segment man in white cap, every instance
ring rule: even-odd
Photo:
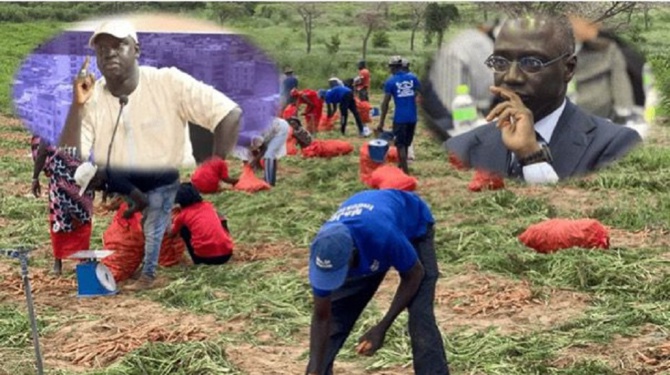
[[[124,20],[112,20],[100,24],[88,42],[95,51],[97,65],[103,76],[98,82],[87,72],[89,61],[88,56],[74,82],[73,100],[60,141],[61,146],[76,147],[84,158],[92,158],[97,165],[126,169],[149,170],[175,170],[181,165],[184,153],[185,137],[188,122],[198,124],[214,133],[214,154],[224,159],[236,144],[242,110],[238,105],[222,93],[175,68],[157,68],[139,65],[140,44],[134,27]],[[152,286],[163,236],[171,217],[171,210],[178,187],[178,181],[155,187],[147,193],[149,204],[144,211],[145,259],[141,277],[130,289],[144,289]]]
[[[449,371],[442,338],[435,320],[433,306],[438,269],[434,245],[434,219],[428,206],[416,194],[397,190],[369,190],[355,194],[343,203],[336,212],[320,229],[310,247],[309,280],[313,290],[314,303],[310,334],[310,352],[306,374],[332,374],[334,361],[361,313],[375,293],[391,266],[399,272],[400,283],[388,311],[379,323],[368,330],[360,339],[356,349],[358,354],[370,356],[382,347],[386,333],[397,316],[406,308],[409,314],[408,325],[414,363],[414,373],[421,375],[448,375]]]

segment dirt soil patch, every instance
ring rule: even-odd
[[[241,370],[250,375],[292,375],[304,373],[308,360],[305,355],[310,344],[306,341],[299,346],[280,346],[282,347],[259,345],[240,345],[227,349],[227,355]],[[402,368],[392,368],[373,372],[367,371],[361,368],[362,366],[340,360],[336,360],[334,364],[334,374],[361,375],[373,373],[379,375],[406,375],[412,372],[412,369]]]
[[[281,259],[285,263],[281,266],[277,267],[277,271],[296,272],[303,277],[307,277],[308,271],[308,259],[309,253],[307,249],[297,247],[288,242],[276,242],[273,243],[241,244],[235,248],[231,262],[250,262]]]
[[[108,297],[77,299],[76,294],[76,280],[50,277],[45,270],[33,269],[31,273],[31,282],[37,313],[47,307],[56,309],[61,317],[67,317],[58,330],[47,335],[41,341],[47,366],[79,371],[107,366],[127,353],[149,342],[158,342],[171,343],[206,340],[226,331],[241,331],[244,325],[238,323],[230,324],[218,321],[212,315],[195,315],[176,310],[169,310],[154,302],[122,294]],[[5,277],[0,283],[0,300],[13,300],[17,303],[25,304],[21,280],[18,272],[5,263],[0,263],[0,271]]]
[[[663,374],[670,373],[670,338],[665,331],[652,325],[645,325],[635,337],[615,337],[611,342],[604,345],[600,344],[590,344],[570,347],[560,352],[553,365],[562,368],[569,367],[580,361],[589,360],[599,360],[611,367],[620,370],[621,374],[640,375]]]
[[[480,331],[493,327],[503,334],[523,332],[550,327],[573,319],[578,316],[587,308],[589,299],[587,295],[579,293],[559,290],[548,290],[535,294],[527,281],[518,281],[495,275],[470,271],[464,274],[456,275],[438,281],[435,300],[435,313],[438,324],[444,331],[450,331],[466,329],[470,331]],[[380,289],[380,307],[386,309],[397,287],[399,279],[395,272],[389,272]]]
[[[620,199],[619,194],[616,190],[600,191],[595,191],[566,186],[562,187],[542,186],[515,186],[507,188],[517,195],[541,199],[545,201],[556,208],[559,214],[570,212],[574,212],[575,208],[579,208],[580,212],[585,214],[601,206],[603,202],[608,201],[612,202]]]

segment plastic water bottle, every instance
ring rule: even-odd
[[[645,99],[644,118],[646,123],[650,124],[654,122],[656,115],[656,108],[659,103],[658,93],[654,86],[654,77],[651,68],[650,64],[648,62],[644,64],[643,71],[643,83],[645,95]]]
[[[457,132],[472,127],[477,120],[478,115],[476,105],[473,99],[469,94],[469,86],[462,84],[457,87],[456,94],[457,94],[452,103],[452,111],[454,126],[454,130]]]

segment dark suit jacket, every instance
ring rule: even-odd
[[[641,142],[641,138],[635,130],[611,123],[609,120],[587,114],[568,100],[564,110],[559,119],[549,144],[553,159],[552,165],[560,179],[579,176],[597,170],[622,157],[630,151],[632,147]],[[446,143],[446,148],[468,166],[493,172],[499,173],[503,176],[508,176],[508,168],[511,158],[511,154],[505,147],[502,141],[501,132],[495,127],[495,123],[490,123],[450,139]]]

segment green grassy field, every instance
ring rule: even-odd
[[[429,203],[438,222],[436,240],[440,270],[435,309],[444,338],[453,374],[670,374],[669,267],[670,160],[668,127],[658,122],[645,145],[612,168],[586,179],[565,182],[555,187],[530,187],[508,182],[504,190],[473,193],[466,190],[473,172],[459,172],[449,167],[444,153],[423,130],[418,133],[413,171],[419,180],[419,192]],[[362,141],[352,136],[347,138],[355,145],[356,153],[326,161],[289,157],[280,162],[278,185],[272,191],[251,195],[230,191],[208,198],[227,214],[237,246],[232,262],[220,268],[201,267],[160,269],[161,288],[136,295],[123,294],[107,298],[77,300],[73,274],[59,281],[45,275],[51,261],[46,198],[35,199],[29,194],[32,165],[29,153],[29,136],[16,118],[1,117],[0,126],[0,249],[24,242],[39,248],[31,264],[42,347],[48,374],[303,374],[306,361],[311,300],[307,277],[308,244],[319,227],[343,199],[366,187],[358,179],[358,149]],[[402,314],[389,333],[384,348],[371,358],[358,357],[354,351],[355,340],[386,311],[397,282],[397,276],[390,274],[369,309],[364,313],[336,363],[336,374],[411,374],[411,352]],[[34,374],[32,345],[17,263],[2,258],[0,268],[0,374],[17,375]],[[551,255],[538,254],[520,244],[516,237],[529,225],[552,217],[597,219],[610,228],[611,248],[605,251],[570,249]],[[37,23],[34,28],[2,24],[17,45],[0,44],[3,52],[16,51],[6,59],[0,79],[7,83],[20,58],[53,29],[57,25]],[[290,46],[278,53],[281,40],[294,32],[284,27],[257,29],[255,38],[264,39],[271,54],[299,55],[303,40],[290,39]],[[101,236],[112,218],[110,213],[97,212],[91,247],[101,248]],[[655,46],[668,46],[657,29],[646,34]],[[1,91],[0,101],[3,111],[11,107],[6,91]],[[344,51],[355,57],[356,42],[348,41]],[[372,102],[380,102],[380,92],[374,92]],[[233,174],[239,173],[239,164],[233,161]],[[318,38],[329,34],[323,29]]]

